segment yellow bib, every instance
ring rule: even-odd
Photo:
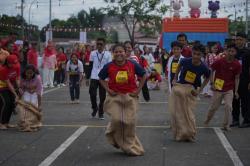
[[[216,78],[215,83],[215,88],[218,90],[222,90],[224,85],[224,80],[223,80]]]
[[[178,65],[178,63],[174,62],[172,64],[172,68],[171,69],[172,73],[174,73],[175,75]]]
[[[127,83],[128,81],[128,72],[126,71],[118,71],[118,72],[116,76],[116,83]]]
[[[7,83],[4,81],[0,80],[0,88],[4,88],[7,87]]]
[[[196,78],[196,74],[192,72],[188,71],[187,72],[185,77],[185,81],[189,82],[190,83],[194,83]]]

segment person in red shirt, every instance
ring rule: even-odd
[[[31,42],[31,49],[28,51],[27,56],[27,63],[33,65],[37,70],[38,66],[38,53],[36,47],[37,47],[37,43],[33,42],[32,44]]]
[[[101,84],[109,94],[106,99],[104,105],[104,111],[108,113],[111,117],[111,121],[107,128],[106,135],[108,140],[113,146],[117,148],[121,148],[126,154],[137,156],[144,154],[144,150],[139,140],[136,135],[135,131],[136,125],[136,115],[138,103],[138,96],[146,79],[145,71],[137,62],[133,61],[127,59],[124,46],[119,44],[113,47],[114,60],[111,62],[105,65],[99,73],[100,82]],[[135,74],[142,78],[139,83],[139,85],[137,88],[136,82],[136,78]],[[108,78],[108,82],[104,81]]]
[[[60,47],[58,51],[58,53],[56,57],[57,61],[57,66],[56,77],[55,75],[57,85],[64,86],[65,86],[64,81],[65,83],[65,77],[66,71],[65,71],[66,69],[67,57],[64,53],[64,48],[62,47]]]
[[[15,99],[18,98],[18,94],[17,94],[13,85],[13,83],[14,75],[12,71],[18,70],[16,68],[17,58],[15,55],[11,55],[6,58],[6,61],[4,65],[0,65],[0,110],[0,129],[6,129],[14,126],[9,124],[9,123],[11,115],[15,108]],[[19,72],[20,70],[20,64],[19,66]]]
[[[84,67],[84,71],[86,80],[86,84],[87,86],[89,85],[89,81],[91,74],[90,59],[91,50],[91,46],[90,45],[86,45],[86,49],[84,58],[83,63]]]
[[[147,81],[148,89],[151,90],[160,90],[160,83],[162,80],[162,79],[160,75],[157,71],[156,69],[152,69],[150,76],[148,78],[148,83]]]
[[[232,45],[228,45],[227,49],[227,53],[225,58],[222,58],[214,62],[211,66],[212,71],[211,82],[212,89],[214,92],[211,105],[208,112],[206,122],[205,120],[205,125],[209,125],[208,124],[219,107],[222,101],[223,98],[225,102],[225,113],[223,125],[223,129],[226,130],[230,130],[229,123],[230,116],[232,111],[232,102],[234,97],[239,98],[238,90],[239,82],[239,78],[241,71],[241,65],[237,59],[235,59],[236,53],[237,55],[237,49],[236,47],[233,43]]]

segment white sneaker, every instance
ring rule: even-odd
[[[75,104],[80,104],[80,101],[79,100],[75,100]]]
[[[62,87],[65,87],[67,85],[63,83],[59,85]]]
[[[51,88],[52,88],[56,87],[53,85],[48,86]]]

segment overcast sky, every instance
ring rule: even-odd
[[[52,19],[57,18],[61,19],[65,19],[69,18],[72,14],[76,15],[79,11],[83,9],[88,11],[88,9],[94,7],[98,8],[106,6],[103,0],[52,0]],[[49,0],[30,0],[25,0],[24,16],[28,23],[29,13],[29,8],[31,6],[31,18],[31,23],[39,26],[39,29],[49,23]],[[220,0],[221,4],[221,8],[219,11],[219,17],[225,17],[230,14],[234,14],[237,10],[237,16],[245,16],[245,3],[244,5],[245,0]],[[20,5],[21,0],[0,0],[0,14],[5,14],[13,16],[16,16],[17,14],[21,14]],[[209,11],[207,10],[208,2],[210,0],[202,0],[201,17],[209,17]],[[188,10],[189,12],[188,4],[188,0],[184,0],[184,6],[181,10],[181,16],[184,17],[188,16]],[[168,5],[170,2],[170,0],[162,0],[162,2]],[[32,1],[36,2],[32,5],[30,5]],[[169,12],[165,15],[169,17]],[[234,5],[236,6],[234,9]],[[37,2],[38,1],[38,6]]]

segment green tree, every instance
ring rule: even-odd
[[[240,32],[244,33],[245,31],[245,21],[243,21],[243,17],[239,17],[233,20],[229,19],[234,15],[230,15],[228,16],[229,20],[229,33],[232,35],[238,32]]]
[[[20,15],[14,16],[10,16],[3,14],[0,18],[0,22],[3,24],[5,24],[9,26],[4,26],[0,27],[1,28],[0,33],[0,37],[4,37],[9,35],[11,33],[17,34],[17,38],[20,39],[22,37],[21,34],[21,28],[19,27],[18,28],[16,27],[15,26],[21,26],[22,25],[22,21],[24,21],[24,30],[26,38],[28,38],[28,37],[32,40],[38,40],[39,36],[38,27],[39,26],[31,25],[32,29],[30,30],[27,23]],[[36,30],[33,29],[36,28]]]
[[[102,27],[103,20],[104,18],[104,14],[101,10],[94,8],[90,8],[88,12],[84,10],[82,10],[76,15],[77,16],[73,15],[69,18],[66,20],[62,20],[56,19],[52,20],[52,27],[63,28],[70,28],[77,29],[77,32],[53,32],[53,36],[59,38],[78,38],[79,36],[79,31],[78,33],[79,28],[98,28]],[[88,39],[94,39],[98,37],[104,37],[106,36],[106,32],[104,31],[92,31],[87,33],[89,34],[87,35]],[[41,35],[43,36],[42,39],[45,39],[44,35],[45,35],[44,31]],[[50,27],[49,26],[49,24],[47,24],[46,28]]]
[[[145,29],[149,24],[155,33],[156,27],[161,23],[159,23],[162,17],[166,12],[168,10],[168,6],[161,4],[161,0],[135,0],[137,1],[131,0],[103,0],[107,3],[112,4],[107,7],[102,9],[107,12],[109,16],[115,16],[119,18],[124,25],[128,33],[130,39],[132,43],[134,43],[135,33],[136,27],[138,24]]]

